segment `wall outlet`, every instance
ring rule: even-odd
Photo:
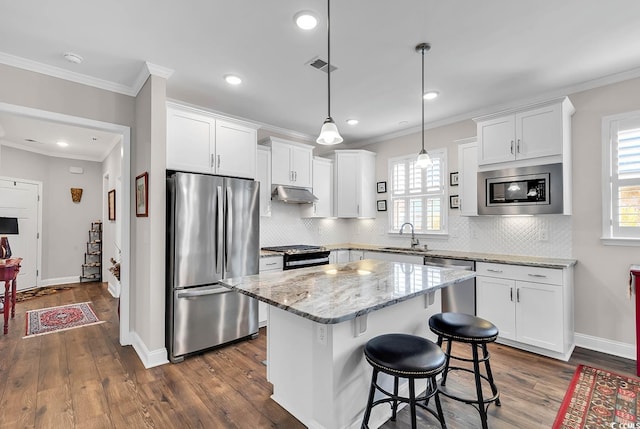
[[[322,345],[326,345],[327,343],[327,329],[326,325],[321,324],[317,324],[317,341]]]

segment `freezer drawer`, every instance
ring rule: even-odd
[[[211,285],[200,287],[175,290],[173,296],[173,325],[172,334],[170,339],[172,347],[171,354],[172,361],[181,360],[175,358],[194,352],[212,347],[234,340],[255,334],[258,330],[258,306],[256,300],[219,285]]]

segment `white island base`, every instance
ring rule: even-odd
[[[267,378],[273,385],[273,399],[310,429],[329,429],[360,428],[369,391],[372,368],[365,359],[363,352],[365,343],[373,337],[388,333],[406,333],[436,339],[428,327],[428,317],[441,311],[440,290],[385,307],[354,319],[335,324],[321,324],[270,305],[267,338]],[[391,417],[390,406],[382,405],[373,409],[369,424],[369,428],[378,428]],[[380,373],[379,382],[387,389],[392,392],[392,378]],[[402,396],[408,396],[408,386],[406,380],[401,380],[399,391]],[[416,381],[416,392],[424,391],[425,384]]]

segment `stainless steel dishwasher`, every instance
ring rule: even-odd
[[[441,290],[442,304],[442,312],[456,312],[476,315],[475,277],[463,282],[446,287]],[[426,256],[424,259],[424,265],[428,265],[465,270],[475,270],[475,261],[453,259],[432,257]]]

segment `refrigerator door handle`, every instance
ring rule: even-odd
[[[223,233],[224,227],[223,210],[222,187],[218,185],[217,189],[216,228],[216,235],[215,239],[216,249],[216,273],[220,273],[222,265],[222,253],[221,251],[223,247]]]
[[[225,276],[229,269],[229,256],[232,252],[231,251],[231,244],[233,241],[233,226],[234,222],[233,203],[233,197],[232,188],[229,186],[227,186],[226,191],[226,211],[225,215],[226,226],[225,249]]]
[[[177,297],[179,299],[197,298],[198,297],[214,295],[230,292],[232,291],[228,288],[224,287],[215,287],[217,288],[192,291],[184,291],[178,292]]]

